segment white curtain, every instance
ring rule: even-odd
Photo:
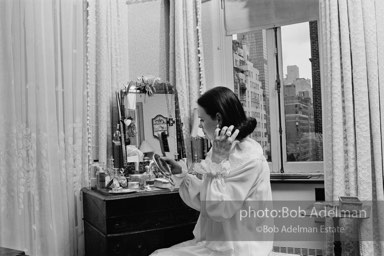
[[[197,106],[197,99],[205,90],[204,60],[203,53],[203,46],[201,34],[201,0],[172,0],[170,3],[170,82],[176,86],[178,94],[180,113],[185,144],[187,157],[190,160],[192,160],[191,141],[191,134],[193,122],[193,113]]]
[[[98,159],[100,163],[107,164],[107,158],[112,156],[111,116],[113,116],[113,108],[116,104],[115,92],[124,87],[129,80],[128,65],[128,16],[127,3],[130,1],[120,0],[88,0],[87,33],[87,86],[90,115],[89,119],[90,131],[89,139],[91,147],[91,158]]]
[[[326,200],[337,201],[339,196],[358,196],[360,200],[373,203],[373,210],[370,218],[362,221],[359,236],[360,243],[342,243],[343,255],[384,255],[383,243],[384,239],[383,177],[384,115],[384,4],[382,0],[320,0],[320,31],[322,59],[322,80],[324,91],[324,101],[325,111],[328,115],[324,121],[325,169],[325,184]],[[333,238],[329,236],[328,256],[333,249],[331,242]],[[340,224],[347,227],[352,223],[345,221]]]
[[[86,129],[86,107],[83,100],[84,91],[83,12],[82,0],[0,0],[0,184],[0,246],[23,250],[30,256],[61,255],[82,255],[83,247],[82,206],[80,199],[80,188],[86,185],[87,176]]]

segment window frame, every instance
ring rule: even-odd
[[[274,162],[276,157],[279,163],[273,164],[271,172],[280,172],[281,167],[283,164],[285,173],[303,173],[308,174],[315,173],[313,174],[323,173],[324,167],[323,161],[291,162],[287,161],[286,148],[286,129],[284,112],[285,114],[285,104],[281,104],[280,109],[282,116],[282,128],[283,134],[282,138],[283,150],[283,161],[281,164],[280,155],[280,145],[278,128],[279,124],[278,117],[278,105],[277,90],[275,89],[276,73],[275,44],[274,31],[272,27],[271,29],[266,29],[267,39],[267,54],[268,66],[274,68],[268,68],[270,95],[270,102],[271,142],[272,163]],[[284,65],[282,57],[282,46],[281,27],[277,27],[277,35],[278,49],[277,49],[279,65],[279,74],[280,81],[284,81],[283,66]],[[282,103],[284,103],[284,87],[282,84],[280,93]],[[322,105],[323,114],[322,119],[324,119],[324,106]],[[323,89],[321,86],[322,93],[323,95]],[[274,151],[272,151],[273,147]]]
[[[203,26],[203,37],[205,56],[213,56],[214,60],[206,60],[205,63],[207,82],[207,90],[218,85],[224,85],[233,90],[234,90],[233,68],[232,35],[225,35],[224,9],[220,0],[203,1],[202,15],[206,22]],[[297,174],[324,174],[324,161],[288,162],[286,154],[286,144],[284,94],[284,87],[282,84],[280,94],[281,98],[280,111],[281,111],[282,129],[283,161],[280,160],[280,143],[279,126],[278,99],[276,87],[276,80],[275,37],[273,28],[266,28],[267,53],[269,90],[270,96],[269,104],[270,110],[270,129],[271,151],[272,161],[268,162],[271,173],[280,173],[282,165],[284,168],[284,173]],[[284,81],[282,53],[281,27],[277,27],[277,33],[279,68],[280,82]],[[322,103],[324,102],[324,95],[323,82],[321,85]],[[323,124],[325,118],[324,105],[322,104],[322,116]],[[319,51],[320,63],[322,59],[320,46]],[[210,83],[212,87],[209,87]]]

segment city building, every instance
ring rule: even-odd
[[[233,44],[234,87],[235,93],[241,102],[247,115],[248,116],[256,118],[257,122],[257,127],[251,135],[252,138],[259,142],[264,150],[265,151],[270,149],[267,130],[267,118],[265,104],[263,93],[262,85],[259,79],[259,71],[249,59],[249,51],[248,46],[234,39]]]
[[[284,80],[284,84],[290,84],[294,82],[294,81],[300,77],[299,72],[299,67],[296,65],[288,65],[287,68],[287,74],[285,79]]]
[[[287,66],[287,79],[284,79],[284,96],[285,118],[286,141],[287,149],[287,161],[315,161],[319,157],[318,155],[321,148],[322,151],[321,135],[315,134],[315,127],[313,105],[313,94],[310,79],[296,77],[299,73],[299,68],[296,66]]]
[[[265,124],[265,128],[268,134],[267,136],[269,140],[268,145],[271,143],[270,138],[270,103],[270,92],[268,74],[267,46],[266,34],[266,30],[262,29],[250,32],[237,34],[238,41],[242,43],[240,44],[246,45],[249,51],[248,60],[253,63],[256,68],[259,72],[259,80],[261,84],[262,91],[263,97],[263,101],[265,109],[265,118],[266,122]]]

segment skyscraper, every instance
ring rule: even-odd
[[[267,46],[266,35],[266,30],[257,30],[252,32],[244,33],[239,33],[237,36],[238,40],[241,44],[246,45],[249,50],[248,60],[253,63],[255,67],[259,72],[259,80],[261,84],[263,105],[265,108],[265,115],[264,119],[266,120],[265,127],[269,140],[268,144],[270,144],[270,138],[269,134],[270,128],[270,109],[269,104],[270,92],[268,74]]]
[[[238,97],[243,106],[245,113],[246,111],[247,116],[256,118],[258,124],[251,136],[259,142],[263,148],[265,152],[270,149],[269,138],[266,127],[266,114],[263,96],[263,90],[261,87],[261,83],[259,79],[259,71],[252,62],[249,61],[249,51],[247,45],[242,44],[238,41],[234,40],[233,43],[234,89],[235,93]]]
[[[287,66],[287,74],[285,79],[284,80],[284,84],[291,84],[297,79],[300,77],[299,74],[299,67],[296,65],[291,65]]]

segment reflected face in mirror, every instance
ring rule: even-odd
[[[215,130],[217,127],[218,122],[216,118],[212,119],[201,106],[198,106],[198,115],[200,119],[200,122],[199,127],[202,128],[203,131],[205,135],[208,139],[213,140]]]

